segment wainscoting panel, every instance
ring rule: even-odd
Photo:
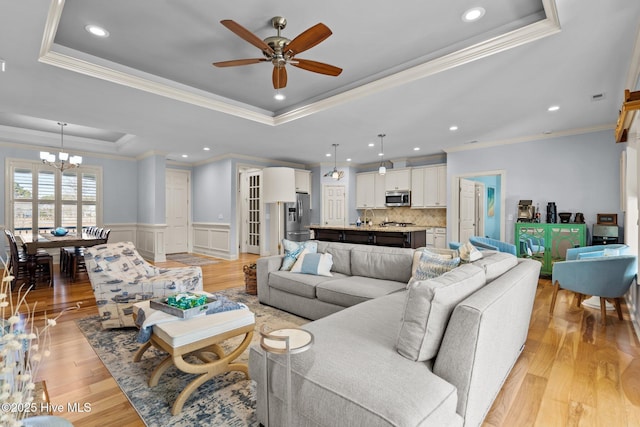
[[[111,230],[108,241],[109,243],[122,242],[133,242],[136,246],[137,232],[137,224],[133,223],[126,224],[122,223],[120,224],[105,224],[103,228]]]
[[[146,259],[155,262],[162,262],[166,261],[165,246],[165,242],[166,224],[138,224],[136,236],[136,247],[139,253]]]
[[[230,224],[226,223],[194,223],[192,228],[193,232],[193,252],[205,255],[227,259],[237,259],[237,256],[232,256],[230,252]]]

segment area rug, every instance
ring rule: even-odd
[[[185,253],[178,253],[176,254],[170,254],[166,255],[167,261],[174,261],[193,266],[200,266],[214,264],[220,262],[209,258],[207,258],[198,256]]]
[[[152,348],[148,350],[140,362],[134,364],[133,357],[140,344],[136,343],[137,329],[102,329],[98,316],[78,319],[76,323],[147,426],[246,426],[258,426],[255,414],[255,382],[244,379],[244,375],[238,372],[231,372],[220,375],[204,384],[187,400],[181,413],[175,416],[171,416],[171,407],[180,392],[195,376],[178,371],[175,367],[169,368],[163,375],[158,385],[152,388],[147,383],[152,371],[167,354]],[[259,303],[257,297],[244,293],[244,286],[219,292],[233,300],[244,303],[254,312],[256,319],[256,328],[253,338],[253,344],[259,343],[259,328],[264,324],[270,329],[300,326],[308,322],[307,320]],[[224,342],[225,351],[238,344],[242,337],[236,337]],[[244,362],[248,362],[248,349],[236,360]]]

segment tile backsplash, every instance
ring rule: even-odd
[[[426,209],[412,209],[408,207],[392,207],[384,209],[374,209],[373,221],[375,225],[384,222],[388,217],[388,221],[404,222],[422,226],[431,226],[446,227],[446,208]],[[357,211],[363,222],[364,220],[365,211],[361,209]],[[367,209],[367,218],[371,217],[371,210]]]

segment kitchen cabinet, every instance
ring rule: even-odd
[[[442,208],[446,207],[446,165],[436,165],[411,169],[411,208]]]
[[[518,257],[524,257],[539,260],[542,264],[540,275],[551,275],[554,262],[565,260],[567,249],[575,247],[581,247],[586,245],[586,224],[570,223],[531,223],[519,222],[515,224],[515,241]]]
[[[384,185],[385,187],[385,176],[380,175],[376,172],[365,172],[356,175],[356,209],[377,208],[385,208]]]
[[[447,248],[446,237],[446,228],[442,227],[434,227],[426,229],[426,247],[442,248],[441,249]]]
[[[306,193],[311,194],[311,172],[306,170],[301,170],[297,169],[294,170],[295,174],[295,186],[296,192]]]
[[[396,170],[390,169],[392,170],[387,170],[385,177],[385,191],[406,190],[411,190],[411,169],[402,169]]]

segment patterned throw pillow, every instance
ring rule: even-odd
[[[280,271],[290,271],[292,267],[302,252],[306,248],[311,253],[317,253],[317,242],[313,241],[297,242],[291,241],[283,238],[282,243],[284,250],[284,257]]]
[[[453,269],[459,265],[461,260],[460,257],[449,258],[430,251],[425,249],[422,252],[416,269],[410,283],[417,280],[428,280],[439,276]]]
[[[328,253],[311,253],[306,249],[305,249],[293,266],[290,272],[297,273],[326,276],[332,276],[330,271],[333,264],[332,255]]]

